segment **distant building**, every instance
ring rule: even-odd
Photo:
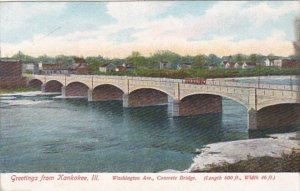
[[[274,60],[274,65],[275,67],[284,68],[300,68],[300,60],[290,59],[277,59],[279,60]]]
[[[239,62],[236,62],[234,65],[234,69],[239,69],[243,68],[243,63]]]
[[[210,64],[208,67],[209,70],[213,70],[218,68],[217,65],[218,64]]]
[[[69,65],[61,61],[58,62],[54,64],[42,64],[42,69],[41,73],[43,74],[50,75],[57,75],[61,74],[66,75],[74,74],[79,75],[85,75],[90,73],[90,69],[89,67],[83,58],[80,58],[76,59],[75,57],[75,63]]]
[[[58,62],[54,64],[44,64],[42,65],[42,69],[41,73],[44,74],[49,75],[62,74],[67,75],[71,74],[70,68],[66,65],[65,66],[64,62]]]
[[[118,72],[129,72],[134,70],[134,67],[133,66],[129,64],[124,63],[121,65],[116,67],[115,71]]]
[[[0,88],[8,89],[12,88],[21,87],[25,87],[26,81],[24,77],[22,75],[22,65],[20,61],[18,60],[2,60],[4,59],[0,60]]]
[[[23,73],[27,73],[38,74],[39,72],[39,67],[38,63],[27,63],[25,64],[26,63],[22,64],[22,69]]]
[[[18,60],[1,60],[0,63],[0,77],[18,77],[22,76],[22,65],[20,61]]]
[[[224,68],[229,69],[234,69],[235,63],[226,61],[224,63]]]
[[[90,68],[86,62],[83,58],[74,58],[75,62],[70,68],[70,73],[73,74],[82,75],[86,75],[90,73]]]
[[[177,70],[182,69],[191,69],[192,67],[192,63],[188,62],[186,63],[180,63],[176,65],[176,69],[179,69]]]
[[[162,61],[159,63],[160,69],[171,69],[172,68],[172,64],[168,62]]]
[[[249,62],[245,62],[242,64],[242,68],[244,69],[248,69],[255,68],[258,64],[257,63]]]
[[[264,66],[270,67],[274,66],[274,59],[267,58],[264,62]]]
[[[99,67],[99,71],[102,72],[114,72],[116,70],[116,66],[114,64],[110,63],[111,64],[104,64]]]

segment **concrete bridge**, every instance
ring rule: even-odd
[[[218,113],[222,112],[222,97],[236,101],[245,107],[248,113],[248,129],[252,130],[264,128],[273,128],[296,124],[300,124],[300,86],[296,85],[287,86],[264,84],[250,84],[212,80],[208,80],[206,85],[189,84],[179,79],[152,78],[140,77],[114,76],[71,75],[70,76],[58,75],[34,75],[28,78],[27,86],[34,87],[41,87],[42,92],[61,92],[63,97],[85,97],[90,101],[123,100],[123,107],[141,107],[162,104],[168,104],[168,110],[172,116],[182,116],[197,115],[211,113]]]

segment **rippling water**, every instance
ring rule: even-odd
[[[247,113],[244,107],[230,100],[223,99],[223,114],[209,114],[200,116],[173,118],[168,116],[167,106],[156,106],[140,108],[122,108],[122,102],[117,101],[99,102],[88,102],[84,100],[54,100],[50,97],[45,96],[33,97],[24,97],[19,95],[15,97],[5,97],[1,100],[0,127],[0,172],[155,172],[170,169],[183,170],[189,167],[195,154],[195,150],[206,144],[224,141],[243,139],[262,135],[249,135],[247,128]]]

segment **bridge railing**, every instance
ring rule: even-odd
[[[281,90],[292,91],[300,91],[300,85],[284,85],[270,84],[246,83],[240,82],[226,81],[222,81],[214,79],[207,79],[206,82],[207,85],[221,86],[238,87],[252,88],[265,89]],[[185,80],[179,79],[161,78],[149,77],[144,77],[124,76],[119,76],[99,75],[67,75],[66,77],[80,78],[85,77],[93,79],[104,79],[123,80],[127,80],[148,81],[162,82],[175,83],[188,83],[183,81]],[[31,77],[38,76],[48,76],[46,75],[34,75]],[[49,75],[52,76],[54,75]]]
[[[241,87],[255,88],[262,89],[268,89],[279,90],[296,91],[300,91],[300,85],[285,85],[271,84],[253,83],[234,82],[230,81],[209,80],[207,80],[206,84],[210,85],[223,86]]]

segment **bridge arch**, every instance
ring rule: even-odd
[[[121,88],[116,85],[108,84],[100,84],[102,85],[97,85],[97,86],[93,88],[92,93],[92,101],[99,101],[116,100],[122,100],[123,98],[124,92]]]
[[[232,96],[227,95],[223,94],[221,94],[213,92],[196,92],[198,93],[194,93],[186,95],[180,98],[182,99],[180,99],[181,101],[191,96],[198,95],[211,95],[218,96],[232,100],[238,103],[244,107],[248,110],[249,108],[248,103],[246,103],[246,102]]]
[[[132,89],[129,93],[127,97],[127,106],[134,107],[139,107],[157,105],[164,104],[168,103],[168,97],[173,95],[171,95],[165,91],[157,88],[150,88],[146,87],[148,88],[138,88]]]
[[[27,87],[41,90],[41,88],[42,84],[43,84],[41,80],[37,79],[32,79],[28,81]]]
[[[292,125],[299,125],[300,123],[300,103],[276,103],[269,105],[259,109],[256,114],[256,118],[257,128],[260,129],[269,128],[273,128],[284,127]]]
[[[88,92],[89,88],[87,85],[81,82],[72,82],[68,84],[65,88],[65,96],[83,97],[87,97],[88,96]]]
[[[64,85],[60,82],[56,80],[51,80],[45,83],[45,87],[43,88],[45,88],[45,92],[61,92],[61,89],[63,86]]]
[[[156,91],[161,92],[173,98],[174,99],[175,99],[174,95],[170,92],[164,89],[157,87],[134,87],[136,88],[132,88],[129,90],[129,94],[130,94],[137,91],[145,89]]]
[[[297,100],[283,99],[285,100],[281,99],[273,99],[275,100],[271,99],[273,100],[259,101],[257,108],[258,111],[262,109],[267,107],[279,105],[286,104],[300,104],[300,100],[296,101]]]

